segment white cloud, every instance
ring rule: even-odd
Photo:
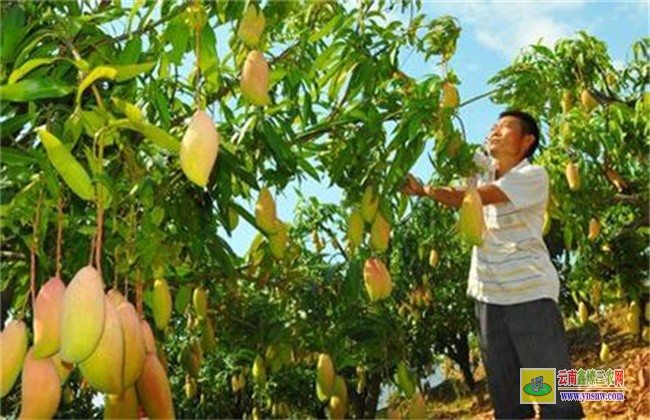
[[[466,2],[460,3],[453,2],[430,4],[428,5],[433,13],[446,13],[457,17],[460,21],[462,26],[473,33],[479,43],[511,60],[523,47],[537,43],[541,38],[543,45],[552,45],[560,38],[573,35],[572,25],[567,24],[568,17],[574,16],[586,4],[586,0],[561,2],[557,1],[513,1]]]

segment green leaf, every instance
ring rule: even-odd
[[[142,73],[146,73],[152,70],[156,63],[154,62],[148,62],[146,63],[134,64],[115,66],[111,67],[118,71],[115,77],[116,82],[121,82],[135,77]]]
[[[0,57],[2,62],[9,62],[13,56],[15,47],[22,39],[22,32],[26,21],[25,12],[22,7],[16,4],[3,12],[0,36]]]
[[[40,99],[64,97],[74,91],[74,87],[61,81],[50,78],[36,78],[32,79],[27,79],[11,84],[0,86],[0,98],[5,101],[16,102],[28,102]]]
[[[165,131],[153,125],[142,122],[131,121],[135,129],[140,132],[149,140],[156,145],[168,150],[173,153],[178,153],[180,150],[180,142],[174,137]]]
[[[311,44],[330,34],[339,27],[339,24],[342,19],[343,15],[341,14],[337,14],[327,23],[317,31],[313,33],[310,37],[308,41]]]
[[[21,66],[13,71],[8,79],[8,83],[11,84],[16,82],[34,69],[43,65],[52,63],[56,59],[52,58],[37,58],[28,61]]]
[[[29,122],[31,118],[31,114],[21,114],[6,119],[0,122],[0,132],[3,136],[9,136],[20,130]],[[4,151],[4,146],[2,150]]]
[[[95,68],[87,75],[79,86],[77,93],[76,102],[79,103],[81,96],[85,90],[97,80],[103,78],[113,79],[117,77],[118,72],[116,68],[107,66],[99,66]]]
[[[182,58],[186,51],[190,36],[190,32],[187,26],[179,16],[168,23],[165,33],[165,39],[171,43],[172,49],[169,54],[169,60],[177,66],[181,64]]]
[[[28,153],[19,149],[5,146],[2,147],[1,161],[3,164],[12,165],[27,165],[38,161],[32,156]]]
[[[200,44],[199,65],[202,73],[208,82],[214,85],[218,85],[218,59],[216,47],[216,38],[212,29],[209,25],[205,25],[201,30],[200,39]]]
[[[143,121],[143,116],[141,110],[135,105],[128,102],[122,100],[116,97],[112,97],[112,101],[117,108],[131,121],[135,122],[139,122]]]
[[[74,193],[84,200],[92,200],[94,197],[94,190],[91,179],[84,169],[65,146],[61,143],[59,139],[42,127],[37,132],[46,150],[48,156],[52,164],[59,174]]]

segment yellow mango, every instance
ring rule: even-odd
[[[321,402],[325,402],[331,397],[334,385],[335,377],[335,372],[333,363],[328,354],[322,353],[318,355],[316,388],[317,396]]]
[[[106,394],[105,398],[104,419],[139,419],[138,410],[138,401],[135,387],[133,387],[126,388],[122,394],[115,395],[113,394]]]
[[[142,373],[136,383],[137,396],[140,403],[143,406],[147,416],[152,419],[174,419],[175,415],[174,410],[169,382],[164,369],[156,355],[152,353],[146,355]]]
[[[329,403],[329,419],[344,419],[345,407],[342,400],[336,396],[331,396]]]
[[[59,353],[62,360],[69,363],[80,363],[92,355],[102,336],[105,324],[105,315],[106,307],[103,281],[98,271],[93,266],[86,266],[77,272],[67,287],[64,296],[60,327],[61,333],[61,343]]]
[[[587,305],[583,302],[581,301],[578,306],[578,313],[580,322],[583,326],[588,320],[588,310]]]
[[[379,203],[379,199],[376,194],[374,187],[368,186],[364,191],[362,198],[361,209],[361,214],[364,221],[368,223],[372,223],[374,219],[378,209]]]
[[[271,252],[273,256],[279,259],[283,259],[287,243],[287,227],[281,220],[276,220],[274,232],[269,235],[269,244]]]
[[[6,396],[13,386],[23,366],[23,362],[27,351],[27,329],[25,323],[21,320],[12,320],[7,323],[5,329],[0,333],[1,379],[1,397]]]
[[[34,341],[33,350],[35,358],[40,358],[52,356],[59,351],[60,343],[60,327],[63,299],[65,292],[65,285],[59,277],[53,277],[44,284],[39,291],[34,306],[34,316],[33,321]]]
[[[123,382],[124,389],[132,387],[141,373],[144,364],[144,360],[146,352],[144,337],[140,320],[135,309],[132,304],[125,300],[117,306],[124,341]]]
[[[597,107],[599,103],[589,91],[590,90],[584,89],[581,93],[581,102],[583,106],[587,112],[591,112],[593,109]]]
[[[607,363],[610,361],[610,351],[609,347],[606,343],[602,343],[600,353],[599,355],[602,362]]]
[[[352,248],[359,246],[363,241],[364,227],[364,223],[363,218],[360,211],[356,210],[351,213],[348,219],[348,223],[347,236],[349,242]]]
[[[439,255],[435,248],[430,251],[429,260],[429,265],[433,268],[435,268],[437,265],[439,261]]]
[[[423,419],[427,418],[426,415],[426,407],[424,399],[420,393],[421,392],[416,392],[411,399],[408,411],[408,419]]]
[[[270,104],[270,98],[268,93],[269,89],[269,83],[270,73],[268,64],[265,59],[263,53],[257,50],[253,50],[248,53],[243,69],[241,79],[241,88],[244,98],[253,105],[260,106],[264,106]]]
[[[117,309],[107,296],[105,299],[105,325],[103,334],[96,348],[89,358],[83,361],[79,366],[81,372],[90,385],[102,392],[112,394],[120,394],[123,390],[124,339],[119,315]]]
[[[475,186],[470,186],[465,193],[462,203],[459,216],[459,230],[462,236],[472,245],[481,246],[483,242],[484,219],[483,218],[483,206],[481,198]]]
[[[157,279],[154,283],[152,301],[152,309],[155,325],[159,330],[163,330],[167,325],[171,317],[172,309],[172,299],[168,284],[165,279]]]
[[[442,95],[441,104],[442,108],[456,108],[459,104],[459,95],[458,91],[454,85],[448,82],[443,85],[442,90]]]
[[[246,9],[238,28],[237,35],[247,46],[257,46],[265,26],[265,18],[263,13],[259,6],[251,4]]]
[[[61,397],[61,388],[60,379],[55,367],[50,358],[35,359],[33,355],[33,349],[30,349],[25,358],[22,375],[21,400],[21,410],[19,415],[19,419],[52,418],[56,414]]]
[[[207,294],[202,287],[198,287],[194,289],[193,296],[193,305],[197,314],[201,319],[207,317],[208,309],[208,301]]]
[[[145,354],[156,354],[156,348],[155,337],[151,328],[150,324],[145,320],[141,318],[140,322],[143,338],[145,349]]]
[[[364,278],[364,283],[371,300],[374,301],[380,300],[388,297],[392,291],[393,286],[390,274],[384,264],[379,260],[375,258],[370,258],[365,261],[363,274]]]
[[[181,142],[180,154],[181,168],[190,181],[201,187],[206,186],[218,155],[219,145],[219,135],[212,120],[206,112],[202,111],[197,111],[193,116]]]
[[[589,223],[588,238],[590,241],[594,241],[598,236],[600,232],[601,228],[600,222],[596,219],[592,218]]]
[[[388,248],[388,244],[390,239],[390,225],[383,216],[380,211],[376,216],[373,222],[371,229],[371,234],[370,241],[371,247],[377,251],[382,252]]]
[[[252,369],[252,374],[255,381],[261,388],[266,384],[266,366],[263,357],[259,355],[255,358]]]
[[[272,233],[276,227],[276,205],[268,188],[264,187],[260,191],[256,205],[255,214],[256,223],[264,232],[268,234]]]

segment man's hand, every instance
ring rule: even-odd
[[[410,195],[421,196],[426,195],[424,188],[421,182],[411,174],[408,174],[406,179],[401,189],[404,194]]]

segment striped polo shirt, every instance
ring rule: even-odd
[[[485,177],[479,180],[479,186],[491,183],[501,189],[510,200],[506,202],[484,206],[485,231],[483,245],[473,247],[467,293],[471,297],[482,302],[505,305],[514,304],[545,298],[551,298],[557,302],[559,293],[559,280],[557,272],[551,262],[548,250],[542,238],[543,217],[548,197],[548,175],[543,167],[531,164],[526,158],[496,181],[493,165]]]

